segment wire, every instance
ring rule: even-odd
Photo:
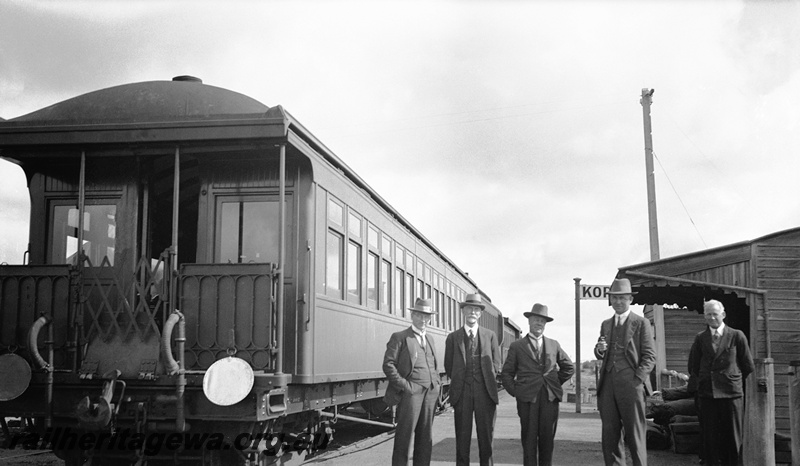
[[[714,163],[711,158],[706,155],[700,148],[686,133],[677,122],[670,114],[666,109],[663,109],[667,117],[673,124],[678,130],[686,139],[711,166],[718,172],[720,172],[719,168]]]
[[[664,167],[660,160],[653,150],[653,155],[661,168],[669,184],[679,201],[688,217],[690,222],[695,230],[698,236],[706,249],[709,248],[708,247],[702,236],[699,231],[692,217],[682,199],[677,191]]]

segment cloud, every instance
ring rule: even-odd
[[[792,150],[800,145],[800,86],[797,5],[787,2],[487,2],[12,2],[5,4],[0,27],[0,47],[0,117],[11,118],[83,93],[119,84],[193,74],[210,84],[243,93],[270,105],[283,105],[485,290],[505,313],[526,329],[523,313],[535,302],[547,303],[558,317],[547,329],[569,349],[574,343],[573,277],[594,284],[610,283],[618,267],[647,261],[650,257],[644,160],[641,89],[656,88],[652,110],[658,216],[662,258],[745,240],[800,224],[800,201],[795,191],[800,162]],[[0,233],[17,233],[25,228],[10,221],[25,217],[25,197],[1,187]],[[610,312],[605,303],[585,303],[581,346],[593,345],[601,318]],[[0,257],[18,257],[26,238],[0,244]]]

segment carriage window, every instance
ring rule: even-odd
[[[378,231],[371,226],[368,226],[368,243],[369,247],[374,249],[378,249],[379,241],[379,235]]]
[[[379,308],[387,312],[391,312],[392,299],[391,296],[392,270],[391,257],[392,259],[392,245],[391,238],[381,232],[376,232],[380,238],[380,243],[381,267],[379,279],[380,287],[380,304]]]
[[[380,292],[381,308],[388,312],[390,310],[391,296],[391,264],[387,261],[382,261],[380,279],[381,287]]]
[[[360,303],[361,281],[361,246],[353,242],[348,242],[347,261],[347,281],[348,301]]]
[[[327,237],[326,260],[326,281],[325,286],[326,294],[333,297],[342,298],[342,278],[341,269],[342,245],[343,239],[341,235],[329,229]]]
[[[454,310],[454,306],[452,298],[447,297],[446,299],[448,310],[449,325],[451,329],[455,328]]]
[[[432,302],[434,310],[434,315],[432,321],[434,326],[441,327],[440,315],[439,296],[439,291],[434,289],[431,297],[433,302]]]
[[[219,205],[217,229],[217,244],[215,262],[220,263],[246,263],[253,262],[262,263],[269,262],[278,263],[278,253],[279,233],[278,228],[279,204],[275,201],[262,201],[222,200]]]
[[[348,231],[351,237],[361,239],[361,233],[362,223],[361,218],[351,212],[348,216]]]
[[[415,302],[414,283],[414,279],[412,274],[406,274],[406,307],[410,308]],[[406,317],[406,312],[405,307],[403,311],[403,316]]]
[[[405,274],[403,270],[399,268],[395,269],[395,298],[394,302],[395,314],[401,315],[405,314],[403,303],[404,293],[404,278]]]
[[[88,259],[93,266],[100,266],[106,258],[108,263],[113,266],[116,243],[116,205],[101,204],[85,205],[83,224],[83,249]],[[79,216],[76,206],[66,205],[55,205],[52,210],[50,227],[51,235],[51,241],[50,262],[54,264],[77,264]]]
[[[391,238],[384,234],[382,237],[381,247],[382,253],[385,258],[391,259],[391,254],[392,250],[391,245]]]
[[[440,324],[442,328],[448,328],[448,321],[446,313],[446,305],[444,295],[441,291],[437,291],[438,301],[439,316]]]
[[[377,309],[378,291],[377,285],[378,281],[378,257],[374,254],[370,252],[367,257],[367,293],[368,307],[371,309]]]
[[[343,224],[343,207],[334,201],[329,198],[328,207],[328,217],[330,221],[340,226],[344,225]]]

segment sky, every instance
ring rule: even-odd
[[[546,304],[554,320],[544,330],[576,359],[574,279],[579,276],[584,284],[609,285],[620,267],[650,260],[643,120],[642,89],[655,89],[651,111],[660,252],[662,258],[713,248],[800,226],[800,105],[800,4],[796,2],[686,1],[253,1],[38,1],[0,0],[0,117],[10,119],[87,92],[122,84],[194,75],[208,84],[245,94],[269,106],[282,105],[478,284],[502,312],[527,331],[525,313],[536,302]],[[22,170],[0,160],[0,262],[21,263],[26,246],[29,204]],[[602,320],[614,314],[605,301],[581,301],[581,360],[589,360]]]

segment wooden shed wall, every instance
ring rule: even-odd
[[[700,314],[693,310],[679,309],[664,309],[666,361],[666,369],[688,374],[688,357],[695,335],[706,328],[704,317]]]
[[[800,359],[800,230],[767,238],[754,244],[754,274],[756,278],[755,287],[768,291],[768,310],[771,350],[771,355],[774,361],[775,384],[776,430],[789,433],[788,369],[790,361]],[[763,318],[756,322],[758,334],[765,335],[765,322]],[[766,357],[766,348],[759,348],[759,357]]]

